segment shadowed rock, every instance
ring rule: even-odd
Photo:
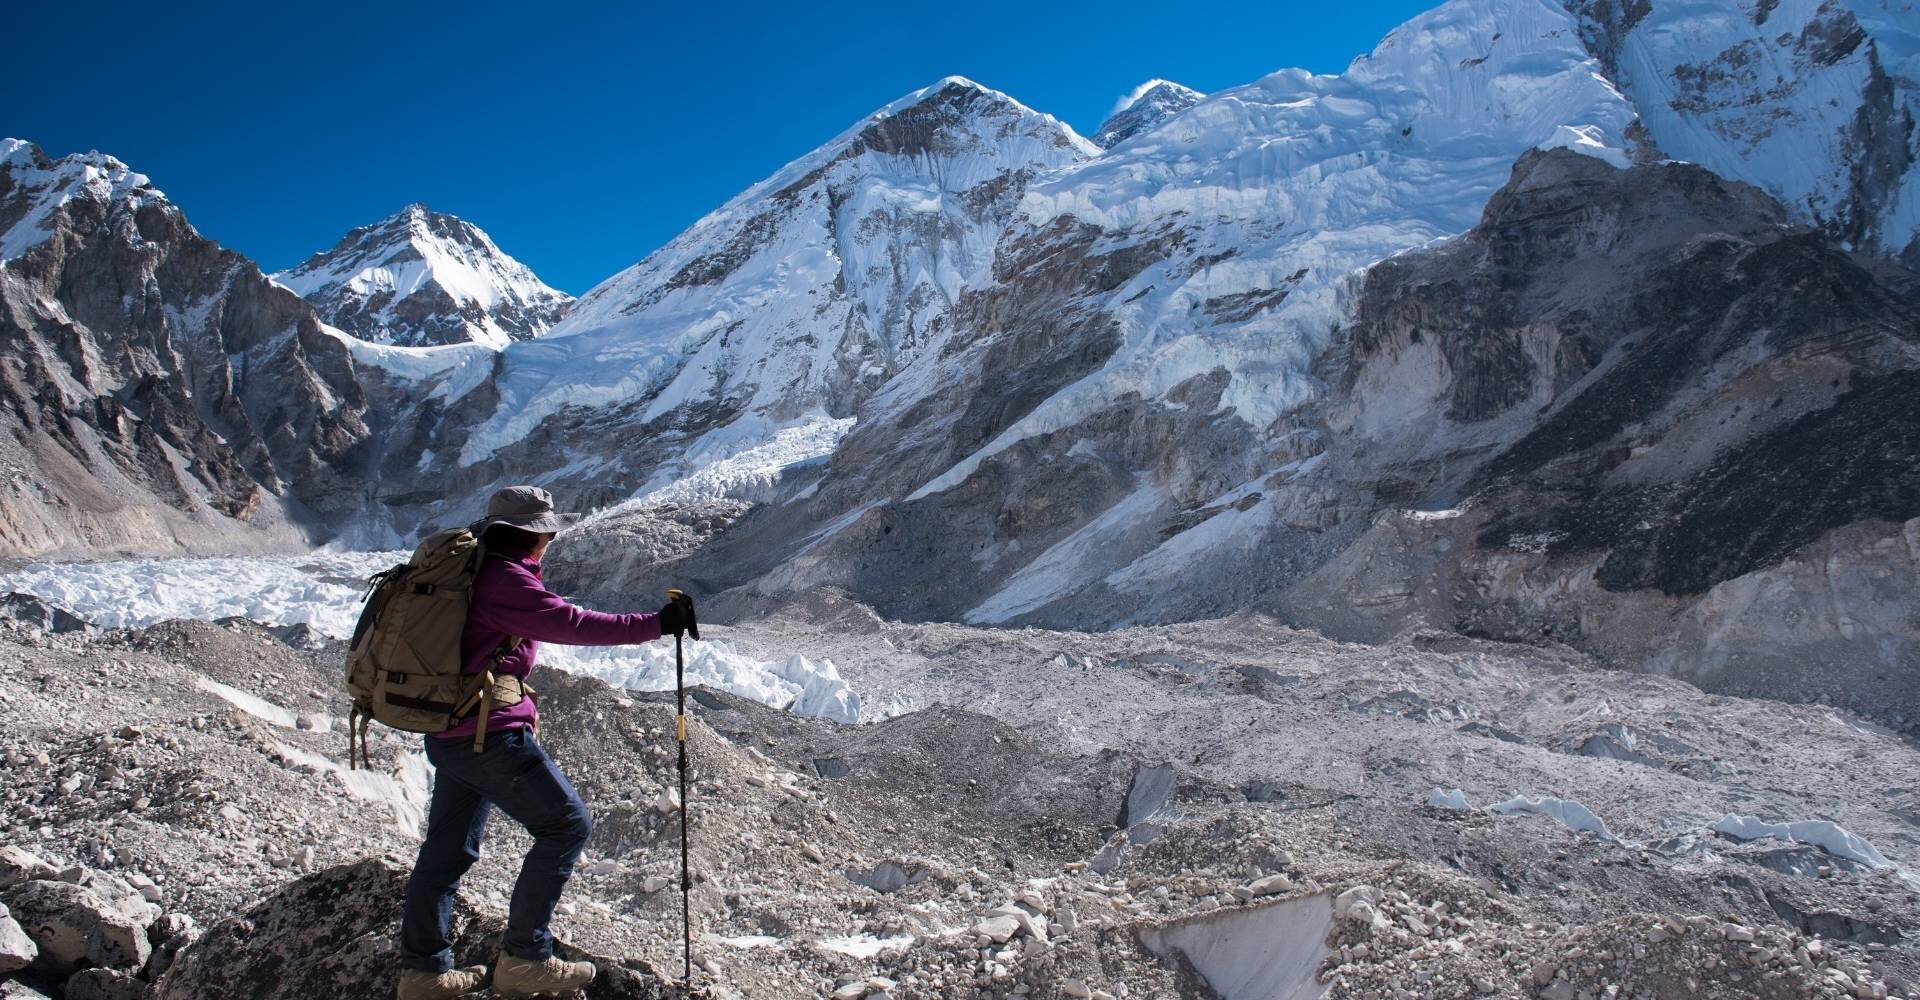
[[[156,1000],[306,1000],[313,997],[373,997],[390,995],[399,973],[395,948],[407,868],[388,857],[332,868],[294,882],[244,913],[217,923],[180,955],[155,989]],[[582,955],[562,946],[564,957],[592,960],[601,972],[583,995],[591,1000],[642,1000],[669,995],[653,972],[632,970],[601,957]],[[450,926],[457,965],[492,964],[502,927],[498,920],[478,915],[464,899],[457,900]]]

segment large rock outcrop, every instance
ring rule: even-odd
[[[373,859],[332,868],[293,882],[245,912],[213,925],[195,944],[182,951],[154,989],[155,1000],[307,1000],[314,997],[370,997],[390,995],[399,974],[394,947],[408,867],[391,859]],[[640,1000],[670,995],[658,977],[596,956],[582,956],[562,947],[566,956],[592,959],[601,973],[583,994],[590,1000]],[[502,927],[457,904],[450,926],[458,965],[492,964]]]
[[[1920,693],[1910,666],[1920,643],[1908,609],[1919,590],[1920,430],[1911,396],[1920,385],[1912,274],[1836,248],[1820,233],[1792,226],[1759,193],[1684,164],[1617,170],[1562,154],[1527,157],[1472,234],[1441,249],[1398,257],[1369,272],[1339,368],[1345,395],[1325,410],[1329,455],[1313,474],[1275,478],[1296,509],[1365,499],[1365,526],[1352,545],[1274,599],[1290,616],[1354,637],[1381,637],[1415,618],[1498,638],[1572,641],[1622,665],[1679,674],[1716,690],[1839,700],[1886,717]]]

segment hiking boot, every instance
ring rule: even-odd
[[[543,961],[523,959],[501,952],[494,967],[493,990],[504,997],[523,997],[567,992],[584,988],[596,977],[595,966],[588,962],[570,962],[551,956]]]
[[[402,969],[397,994],[398,1000],[446,1000],[482,991],[486,988],[488,970],[484,965],[460,969],[455,969],[437,974],[415,969]]]

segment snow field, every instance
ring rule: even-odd
[[[139,627],[175,618],[214,620],[235,615],[271,625],[305,624],[328,637],[351,636],[369,575],[406,560],[408,552],[316,552],[304,555],[236,558],[127,560],[92,563],[36,564],[0,577],[0,592],[30,593],[105,628]],[[850,724],[859,722],[861,699],[829,660],[794,654],[778,660],[760,660],[740,652],[730,639],[717,638],[685,643],[687,683],[712,687],[801,714]],[[539,663],[589,676],[632,690],[671,690],[675,685],[674,654],[668,642],[611,647],[543,646]],[[292,725],[270,705],[244,703],[222,691],[213,692],[275,725]]]
[[[855,418],[836,419],[816,412],[791,425],[769,430],[750,418],[709,433],[671,469],[660,472],[630,500],[598,512],[591,519],[670,504],[684,506],[727,498],[758,502],[777,485],[789,467],[829,456],[852,428]]]

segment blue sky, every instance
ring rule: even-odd
[[[1287,66],[1332,73],[1430,2],[1202,5],[1156,2],[1044,5],[983,0],[937,4],[689,3],[656,10],[632,4],[328,4],[194,5],[38,3],[12,7],[13,46],[0,102],[0,133],[37,141],[53,156],[98,147],[150,175],[203,233],[277,270],[330,246],[347,230],[419,201],[474,221],[551,284],[577,294],[655,249],[713,207],[888,101],[952,73],[970,77],[1091,134],[1119,97],[1147,78],[1165,77],[1211,92]]]

